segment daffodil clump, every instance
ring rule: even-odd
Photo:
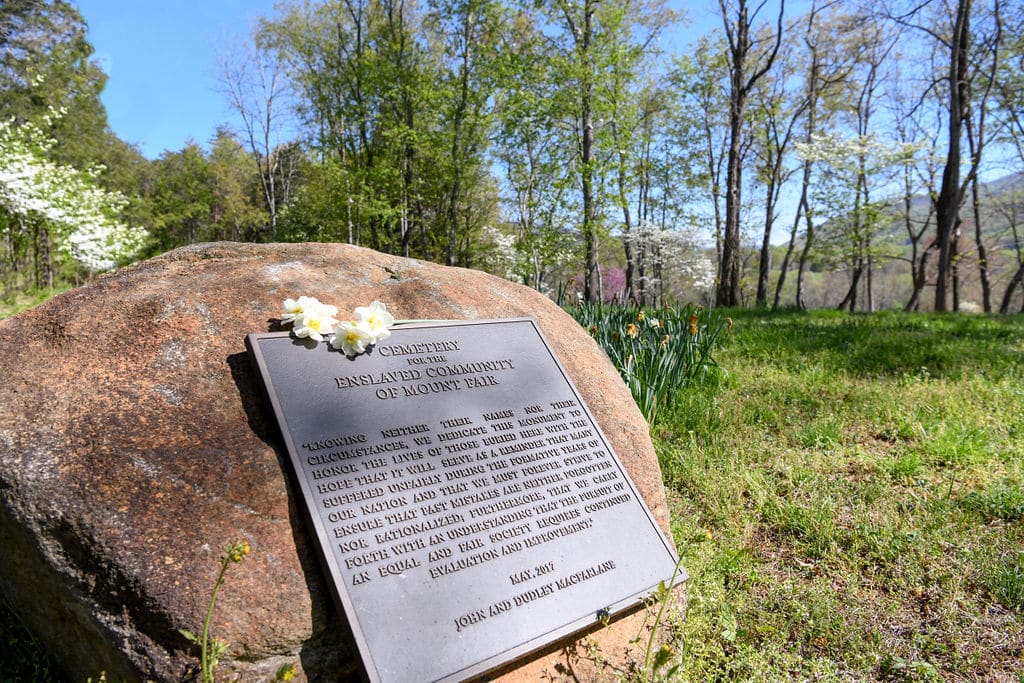
[[[351,358],[363,353],[371,346],[389,337],[394,318],[383,303],[375,301],[368,306],[356,307],[350,320],[339,321],[337,307],[325,304],[314,297],[301,296],[297,299],[285,299],[280,322],[292,325],[292,334],[299,338],[306,338],[319,342],[328,337],[332,347],[341,351]]]
[[[704,308],[692,305],[658,309],[645,309],[637,306],[597,303],[593,304],[577,303],[568,310],[602,347],[618,370],[648,422],[653,423],[660,407],[670,401],[674,393],[693,383],[717,379],[723,372],[711,356],[723,331],[731,328],[731,322]]]

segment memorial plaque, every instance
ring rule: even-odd
[[[635,606],[673,576],[677,559],[629,477],[532,319],[397,325],[388,340],[351,359],[324,342],[316,344],[283,333],[251,334],[246,340],[264,378],[331,581],[355,634],[369,679],[389,682],[456,681],[478,676]]]

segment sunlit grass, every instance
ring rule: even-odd
[[[653,432],[674,517],[673,531],[690,576],[690,602],[682,633],[684,680],[1017,680],[1024,644],[1024,523],[1024,319],[886,314],[871,316],[728,311],[737,324],[714,357],[730,376],[722,387],[693,386],[664,408]]]

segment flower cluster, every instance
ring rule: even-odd
[[[243,539],[243,540],[227,546],[225,550],[226,558],[229,562],[240,563],[250,552],[250,545],[248,541]]]
[[[121,193],[100,189],[97,180],[99,169],[81,170],[53,162],[48,158],[57,142],[47,138],[40,127],[31,123],[15,124],[12,120],[0,121],[0,212],[26,219],[45,223],[60,253],[68,255],[85,268],[95,271],[108,270],[135,257],[147,238],[146,230],[125,225],[117,217],[129,202]],[[58,119],[62,112],[53,111],[51,116]]]
[[[301,296],[297,299],[286,299],[283,304],[282,323],[292,323],[292,334],[300,338],[308,338],[318,342],[323,340],[325,336],[332,335],[330,341],[333,348],[343,351],[350,358],[365,352],[370,346],[388,338],[394,319],[382,302],[374,301],[368,306],[355,308],[351,320],[339,321],[336,317],[339,310],[334,306],[324,304],[314,297]]]

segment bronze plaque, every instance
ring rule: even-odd
[[[633,607],[672,577],[677,560],[636,489],[533,320],[517,319],[397,325],[388,340],[351,359],[324,342],[315,345],[284,333],[252,334],[246,340],[261,372],[336,593],[354,631],[369,679],[390,682],[456,681],[478,676]]]

